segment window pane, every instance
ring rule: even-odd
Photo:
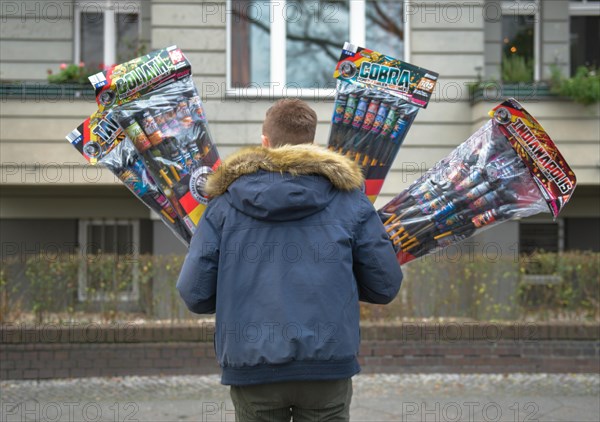
[[[404,47],[404,33],[403,2],[390,0],[381,1],[369,0],[366,4],[366,47],[370,49],[393,57],[399,59],[403,59]]]
[[[86,249],[89,254],[96,254],[104,252],[104,238],[102,235],[102,227],[95,225],[87,225],[87,242]]]
[[[131,255],[133,252],[133,230],[131,225],[127,224],[128,225],[117,225],[116,253],[120,255]]]
[[[509,15],[502,18],[502,32],[503,52],[501,73],[503,82],[527,82],[533,80],[534,48],[534,17],[525,15]]]
[[[105,224],[100,223],[87,225],[87,236],[85,248],[87,258],[86,269],[86,285],[89,292],[93,294],[105,292],[130,291],[133,286],[132,277],[135,261],[131,259],[134,251],[133,225],[128,223],[124,224],[109,222]]]
[[[89,224],[87,227],[87,246],[86,250],[90,253],[99,254],[97,253],[120,254],[131,254],[133,249],[133,226],[130,224],[118,224],[109,223],[105,224]]]
[[[558,252],[558,223],[522,223],[519,225],[520,233],[520,252],[530,254],[537,250],[543,250],[547,252]]]
[[[140,55],[139,48],[139,17],[137,13],[121,13],[115,15],[116,19],[117,39],[117,63],[122,63],[134,59]]]
[[[596,16],[579,16],[575,17],[571,17],[571,21],[570,25],[571,31],[570,38],[571,70],[571,74],[574,75],[578,67],[585,66],[598,68],[600,64],[598,45],[598,40],[600,40],[600,17]]]
[[[600,236],[597,235],[600,231],[600,218],[567,218],[565,226],[565,237],[566,242],[565,249],[570,250],[585,250],[589,251],[600,252]],[[596,235],[590,235],[594,233],[596,233]]]
[[[284,10],[287,27],[287,37],[286,48],[287,62],[286,77],[288,86],[307,88],[335,88],[335,81],[332,76],[342,48],[344,43],[349,37],[349,6],[348,1],[329,1],[299,0],[288,2]]]
[[[233,0],[231,4],[231,79],[232,87],[265,86],[270,80],[270,8],[267,1],[255,1]]]
[[[85,12],[81,14],[81,60],[85,63],[87,68],[92,70],[101,69],[103,64],[104,34],[104,16],[102,12]]]

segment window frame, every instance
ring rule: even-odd
[[[231,57],[232,45],[232,4],[232,0],[226,0],[226,87],[225,96],[238,98],[243,97],[264,98],[293,97],[321,99],[333,99],[335,95],[335,88],[308,88],[286,87],[287,82],[286,77],[286,42],[287,28],[285,19],[282,12],[288,0],[277,0],[270,6],[274,12],[270,23],[271,27],[270,42],[270,87],[252,87],[246,88],[232,87],[232,61]],[[364,46],[366,41],[366,8],[367,0],[349,0],[349,40],[343,40],[359,46]],[[408,62],[409,52],[408,21],[406,11],[406,6],[409,0],[403,0],[404,46],[404,60]]]
[[[96,292],[91,298],[87,292],[87,287],[88,283],[87,276],[87,261],[84,257],[88,254],[82,250],[82,246],[90,243],[87,235],[89,226],[98,225],[128,225],[132,226],[133,247],[132,254],[133,263],[132,272],[132,287],[130,291],[121,293],[116,297],[119,302],[131,302],[139,300],[139,260],[140,252],[139,248],[140,238],[140,221],[133,219],[80,219],[78,222],[78,241],[81,258],[79,262],[78,275],[78,286],[77,295],[80,302],[90,301],[101,302],[106,302],[112,300],[105,292]]]
[[[540,8],[540,0],[531,0],[526,2],[512,2],[502,1],[501,4],[502,17],[511,14],[514,16],[531,16],[531,7],[535,8],[534,9],[533,17],[534,21],[534,38],[533,42],[534,46],[533,69],[534,74],[533,77],[534,82],[538,82],[542,80],[542,59],[541,55],[542,51],[542,42],[541,38],[542,34],[542,30]]]
[[[533,225],[540,224],[557,224],[557,253],[561,253],[565,251],[565,220],[562,218],[556,218],[556,220],[541,218],[531,217],[526,219],[519,219],[519,239],[518,243],[519,247],[519,253],[521,253],[521,224]]]
[[[591,2],[587,0],[582,0],[581,2],[577,2],[569,1],[569,16],[600,16],[600,2]]]
[[[81,37],[82,13],[88,11],[87,9],[93,6],[95,11],[101,10],[104,16],[103,63],[107,65],[117,64],[117,37],[116,14],[134,13],[133,8],[138,16],[138,39],[141,40],[142,33],[141,28],[142,17],[141,0],[78,0],[74,5],[73,26],[73,51],[74,63],[77,64],[81,62],[81,48],[82,42]]]
[[[577,2],[569,1],[569,16],[568,14],[569,28],[570,28],[571,22],[571,17],[600,17],[600,2],[590,2],[587,0],[582,0],[581,2]],[[569,62],[569,68],[573,65]],[[570,35],[570,29],[568,34]],[[571,51],[568,52],[571,54]]]

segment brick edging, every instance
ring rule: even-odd
[[[362,341],[359,359],[364,373],[509,373],[514,372],[537,373],[600,373],[600,341],[549,340],[525,341],[500,340],[495,342],[474,341],[374,341]],[[220,369],[216,360],[213,345],[206,342],[176,342],[166,343],[155,342],[151,343],[115,343],[93,344],[78,343],[32,344],[5,344],[0,349],[0,380],[70,378],[99,376],[106,377],[134,375],[193,375],[220,374]]]
[[[446,322],[436,323],[405,322],[394,325],[376,324],[361,324],[361,337],[363,341],[392,341],[396,340],[409,341],[443,341],[454,342],[463,340],[496,342],[501,340],[524,341],[557,340],[596,341],[600,340],[600,323],[541,323],[525,322],[503,323],[479,322]],[[126,323],[104,324],[95,323],[81,324],[52,324],[30,325],[8,323],[0,325],[0,339],[2,344],[45,344],[66,343],[70,344],[133,343],[205,342],[212,343],[215,327],[213,322],[161,325]],[[239,331],[245,329],[238,326]]]

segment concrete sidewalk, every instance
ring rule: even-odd
[[[416,374],[378,374],[354,376],[354,392],[351,414],[352,421],[416,421],[443,422],[508,421],[513,422],[536,421],[598,421],[600,408],[600,374],[522,374],[494,375]],[[0,381],[1,422],[20,421],[234,421],[234,414],[227,387],[220,385],[218,376],[177,376],[173,377],[144,377],[96,378],[43,381]]]

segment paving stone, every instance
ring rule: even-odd
[[[488,420],[512,422],[528,420],[547,421],[596,421],[600,404],[600,375],[596,374],[362,374],[354,377],[351,416],[354,421],[474,421]],[[45,420],[74,422],[86,420],[111,421],[135,420],[140,421],[234,421],[234,414],[228,387],[221,385],[219,375],[202,376],[140,376],[29,381],[0,381],[0,420],[7,422]]]

